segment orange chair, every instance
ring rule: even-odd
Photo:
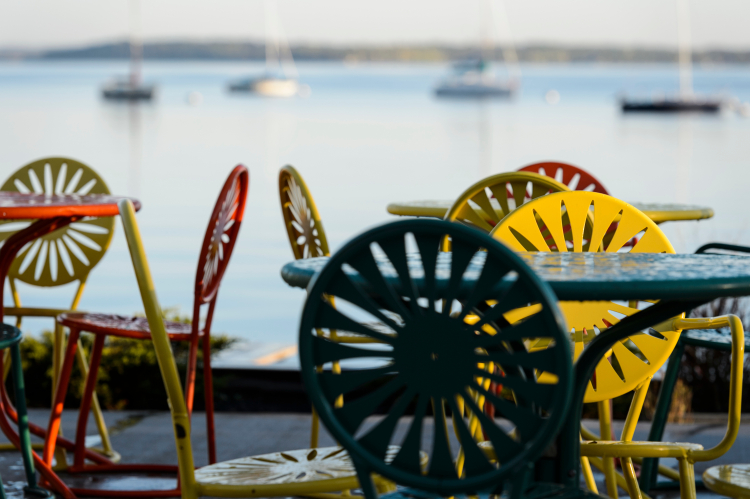
[[[198,347],[202,348],[203,356],[209,463],[216,463],[212,381],[210,361],[210,331],[219,287],[232,253],[243,217],[249,183],[249,172],[245,166],[239,165],[232,171],[224,185],[213,211],[201,248],[195,282],[193,317],[192,324],[164,321],[171,341],[184,341],[190,343],[185,389],[187,408],[191,413],[194,399]],[[43,455],[44,462],[51,465],[55,449],[60,420],[81,332],[93,333],[95,337],[91,353],[89,370],[81,403],[75,440],[74,463],[66,470],[71,473],[99,471],[116,472],[177,472],[177,465],[131,464],[118,464],[106,459],[97,459],[96,464],[86,465],[85,460],[90,458],[86,453],[85,441],[88,418],[105,340],[109,336],[152,341],[147,319],[103,314],[68,313],[58,316],[58,322],[71,329],[49,422]],[[71,494],[104,497],[152,497],[181,496],[179,488],[172,490],[131,491],[73,488],[55,491],[67,498]],[[204,326],[200,324],[201,310],[206,304],[208,308]]]
[[[579,167],[570,164],[559,162],[539,162],[521,168],[517,171],[531,172],[541,174],[555,179],[567,186],[572,190],[583,190],[596,192],[604,194],[609,194],[601,182],[592,175]]]

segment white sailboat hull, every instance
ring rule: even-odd
[[[296,79],[268,78],[262,77],[234,83],[230,85],[230,91],[249,92],[265,96],[274,97],[292,97],[298,94],[300,87],[299,83]]]

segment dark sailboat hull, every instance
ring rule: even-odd
[[[720,111],[721,106],[721,102],[717,100],[697,101],[677,99],[671,100],[655,100],[633,101],[623,100],[621,103],[622,111],[627,113],[632,112],[659,113],[676,113],[683,112],[706,113],[716,113]]]

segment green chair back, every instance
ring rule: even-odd
[[[373,472],[402,485],[445,496],[463,493],[499,494],[506,488],[517,494],[529,486],[530,469],[555,438],[567,410],[572,377],[572,358],[565,323],[552,292],[509,248],[473,228],[450,222],[423,219],[398,221],[375,228],[353,239],[335,254],[310,284],[299,330],[299,348],[303,381],[317,413],[335,439],[347,449],[354,462],[366,498],[376,497],[369,474]],[[332,330],[372,338],[379,343],[348,345],[331,340]],[[526,319],[510,325],[505,315],[520,308],[531,308]],[[528,352],[532,338],[547,338],[551,350]],[[483,412],[485,401],[494,406],[498,418],[504,418],[510,425],[503,425]],[[493,380],[507,387],[507,396],[498,396],[488,388]],[[510,291],[497,291],[496,284],[503,279],[516,279]],[[543,372],[553,375],[557,384],[539,384],[536,377]],[[388,405],[387,415],[371,424],[364,422]],[[429,465],[424,469],[421,456],[431,441]],[[452,253],[439,251],[446,237],[452,241]],[[408,420],[406,435],[398,438],[397,426]],[[330,369],[338,361],[342,371]]]

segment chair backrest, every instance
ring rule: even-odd
[[[464,191],[453,204],[444,217],[445,220],[460,222],[489,233],[505,215],[531,200],[549,193],[569,190],[566,186],[548,177],[534,173],[522,172],[509,172],[491,176],[481,180]]]
[[[63,285],[76,281],[83,285],[92,269],[103,257],[113,237],[115,220],[111,217],[101,218],[86,218],[40,238],[20,251],[11,266],[8,276],[11,281],[18,280],[27,284],[47,287]],[[106,183],[92,168],[75,160],[61,157],[52,157],[38,160],[21,167],[5,181],[0,190],[11,192],[57,194],[111,194]],[[16,231],[28,225],[27,222],[0,221],[0,241],[4,241]]]
[[[193,323],[198,324],[200,306],[210,302],[213,307],[218,290],[234,248],[243,218],[249,185],[249,171],[244,165],[238,165],[230,173],[219,195],[211,215],[201,248],[196,274],[195,285],[195,298]],[[211,311],[207,318],[206,330],[210,329]]]
[[[446,496],[461,493],[486,492],[500,494],[505,484],[521,488],[531,464],[547,449],[557,433],[567,410],[572,370],[572,358],[563,320],[552,292],[510,249],[470,227],[440,220],[399,220],[367,231],[346,244],[311,281],[298,333],[302,380],[318,414],[334,438],[348,450],[367,498],[375,496],[369,476],[372,471],[403,485]],[[346,345],[331,339],[333,329],[378,342]],[[530,354],[524,345],[533,338],[545,338],[551,349]],[[525,319],[510,325],[503,316],[521,307],[532,308]],[[514,394],[510,398],[495,395],[488,388],[492,381],[500,382]],[[397,423],[413,408],[413,416],[404,437],[397,437]],[[497,416],[510,424],[502,426],[483,412],[485,400],[495,407]],[[539,384],[535,373],[544,371],[555,377],[559,385]],[[390,405],[386,417],[365,423],[385,403]],[[443,239],[452,239],[452,253],[440,252]],[[494,448],[499,465],[491,463],[484,451]],[[422,456],[431,442],[431,457],[425,470]],[[510,278],[511,289],[498,290],[497,283]],[[340,373],[330,367],[340,361]],[[434,425],[427,416],[430,410],[434,415]],[[476,321],[467,321],[467,315],[475,315]]]
[[[675,253],[674,249],[660,228],[643,213],[629,204],[604,194],[582,191],[571,191],[549,195],[533,201],[510,214],[492,231],[491,236],[519,252],[535,251],[584,252],[617,252],[625,250],[638,253]],[[679,338],[679,332],[657,327],[652,331],[632,336],[624,342],[616,344],[609,358],[604,358],[597,367],[595,385],[590,382],[585,399],[586,403],[610,399],[633,390],[662,366],[669,356]],[[638,312],[637,305],[603,301],[599,302],[561,302],[560,306],[565,314],[574,348],[574,355],[577,360],[584,347],[603,330],[617,323],[621,318]],[[627,246],[628,241],[642,233],[635,246]],[[614,232],[609,229],[617,221]]]
[[[279,190],[281,206],[285,224],[292,250],[296,259],[308,258],[329,255],[329,250],[326,235],[314,201],[302,177],[293,166],[288,165],[280,169],[279,176]]]
[[[157,296],[137,223],[135,212],[131,201],[123,199],[118,204],[120,214],[144,308],[162,377],[167,393],[172,419],[178,458],[178,464],[181,486],[194,492],[196,484],[191,439],[190,417],[187,408],[180,378],[172,352],[171,345],[163,320],[162,312]],[[184,497],[194,497],[194,495],[184,495]]]
[[[530,172],[542,174],[556,179],[567,186],[572,190],[580,190],[591,191],[605,194],[609,194],[601,182],[592,175],[579,167],[567,163],[557,162],[539,162],[520,168],[518,172]]]

